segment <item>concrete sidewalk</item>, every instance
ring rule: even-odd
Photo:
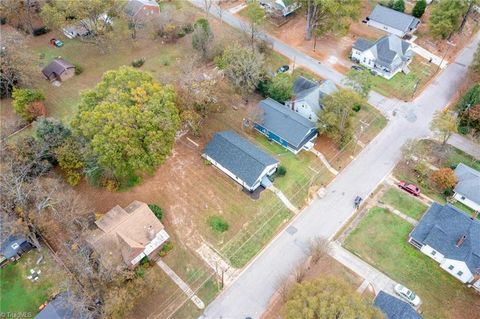
[[[329,255],[348,268],[363,278],[371,284],[374,288],[376,294],[378,294],[380,290],[382,290],[391,294],[395,295],[393,288],[398,283],[393,280],[378,270],[362,260],[342,247],[338,242],[332,242],[330,245]]]
[[[478,160],[480,160],[480,145],[469,139],[461,135],[457,134],[454,134],[448,139],[447,144],[451,145],[455,147],[472,156]]]
[[[443,69],[447,67],[448,63],[448,61],[432,53],[420,46],[412,42],[409,42],[411,43],[413,52],[424,58],[434,64],[438,66],[439,65],[441,69]]]

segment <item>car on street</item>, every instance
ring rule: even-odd
[[[410,304],[415,307],[418,307],[421,303],[421,299],[412,291],[406,287],[400,284],[398,284],[394,286],[394,290],[397,295],[406,301]]]
[[[61,47],[63,46],[63,42],[57,39],[53,38],[50,40],[50,44],[56,47]]]
[[[421,192],[420,191],[420,190],[416,185],[409,183],[405,181],[400,181],[398,185],[399,187],[400,188],[411,194],[415,196],[419,196]]]
[[[354,65],[351,66],[351,68],[352,70],[361,71],[365,69],[365,68],[359,65],[354,64]]]
[[[288,71],[289,70],[289,66],[288,65],[284,65],[280,67],[277,70],[277,74],[284,73]]]

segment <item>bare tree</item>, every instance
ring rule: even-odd
[[[290,277],[288,276],[283,276],[278,279],[277,284],[277,291],[282,301],[285,302],[289,299],[288,298],[293,283]]]
[[[304,261],[300,261],[295,267],[294,272],[294,278],[297,283],[301,283],[304,280],[308,270],[306,265]]]
[[[320,260],[321,259],[329,253],[330,245],[329,247],[329,242],[326,238],[320,237],[316,237],[311,241],[309,251],[310,249],[310,252],[311,260],[313,264],[317,264]]]
[[[211,8],[215,1],[216,0],[203,0],[203,9],[205,10],[206,18],[208,19],[209,17]]]
[[[27,33],[33,33],[34,28],[33,24],[33,20],[37,13],[37,12],[44,2],[43,0],[2,0],[0,3],[0,12],[4,18],[6,18],[13,26],[17,27],[21,26]]]

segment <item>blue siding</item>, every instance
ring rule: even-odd
[[[264,127],[258,124],[254,124],[255,129],[267,137],[267,138],[272,140],[284,147],[286,148],[293,149],[295,150],[296,148],[291,145],[280,137],[274,133],[270,131]]]

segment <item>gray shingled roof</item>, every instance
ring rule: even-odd
[[[259,106],[263,111],[262,119],[259,124],[289,143],[291,145],[298,150],[312,137],[312,130],[316,132],[316,125],[285,106],[270,98],[260,101]]]
[[[374,43],[366,39],[362,38],[358,38],[353,45],[353,48],[358,50],[360,51],[364,51],[368,49],[373,46]]]
[[[398,62],[406,61],[411,57],[411,53],[406,51],[412,46],[407,42],[394,35],[388,35],[381,38],[375,42],[371,49],[377,59],[374,63],[389,67],[392,63],[398,57]]]
[[[3,242],[2,243],[0,249],[0,254],[4,256],[4,257],[8,259],[13,257],[17,255],[17,252],[21,249],[20,246],[28,241],[27,240],[23,235],[11,235]],[[12,246],[13,244],[17,244],[19,248],[15,249]]]
[[[276,159],[260,149],[250,142],[232,131],[216,132],[205,148],[204,153],[228,170],[244,181],[248,186],[253,186],[260,176],[266,167],[278,163]]]
[[[415,28],[420,22],[420,20],[412,16],[377,4],[374,9],[369,16],[369,19],[390,27],[405,32],[409,32],[411,28]]]
[[[305,100],[314,112],[318,112],[322,109],[321,102],[326,95],[330,95],[338,90],[333,81],[329,80],[325,80],[320,83],[307,79],[300,75],[294,82],[293,86],[294,98],[295,101]]]
[[[433,203],[412,232],[410,236],[417,242],[428,245],[444,255],[446,258],[463,261],[467,264],[468,268],[474,273],[480,266],[480,221],[473,218],[464,212],[449,204],[443,206],[437,203]],[[458,240],[464,235],[467,236],[462,245],[457,247]]]
[[[462,163],[459,163],[455,170],[455,174],[458,178],[458,182],[454,190],[455,192],[460,194],[464,196],[470,200],[480,205],[480,172]]]
[[[295,79],[295,80],[293,84],[293,92],[295,96],[296,99],[301,99],[315,90],[319,87],[319,83],[305,78],[306,77],[300,76]]]
[[[374,305],[377,307],[386,315],[386,319],[422,319],[421,315],[416,312],[409,304],[381,290],[374,300]]]
[[[67,304],[66,299],[68,297],[67,293],[61,293],[48,303],[46,307],[39,313],[35,317],[35,319],[60,319],[75,318],[74,313],[71,307]]]

